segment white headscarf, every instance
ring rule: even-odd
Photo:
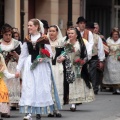
[[[63,37],[63,36],[59,27],[57,26],[59,25],[54,25],[57,27],[58,31],[57,39],[62,39]],[[48,29],[48,34],[47,35],[50,40],[49,34],[49,31]]]
[[[37,20],[39,21],[40,27],[40,31],[38,32],[42,32],[40,33],[44,34],[44,29],[43,24],[38,18]]]
[[[58,33],[57,37],[58,39],[63,38],[63,36],[59,27],[57,26],[59,25],[55,25],[58,29]]]

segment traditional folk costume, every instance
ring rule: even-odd
[[[107,44],[109,48],[109,54],[107,58],[106,59],[104,72],[103,85],[103,86],[116,88],[120,88],[120,77],[119,79],[120,73],[120,62],[117,58],[119,55],[120,57],[120,38],[116,41],[115,42],[112,38],[108,38],[110,39],[107,39]]]
[[[92,52],[92,50],[94,43],[92,32],[86,29],[84,31],[80,32],[81,35],[83,39],[86,39],[89,43],[89,51]]]
[[[94,100],[94,95],[92,87],[89,86],[87,82],[90,82],[82,79],[84,78],[81,78],[82,75],[80,74],[83,74],[80,69],[82,69],[82,66],[75,64],[74,63],[75,60],[79,58],[80,58],[80,54],[84,54],[86,52],[80,51],[84,49],[79,48],[82,47],[79,43],[77,40],[73,46],[75,50],[75,52],[69,53],[68,54],[68,59],[69,57],[72,65],[72,69],[75,75],[75,81],[73,83],[69,84],[69,103],[72,104],[87,102],[90,102]],[[67,42],[68,43],[70,43],[69,38]],[[87,58],[87,53],[86,56]],[[85,57],[84,59],[86,59]]]
[[[1,53],[2,53],[5,60],[6,65],[9,72],[13,74],[16,73],[17,60],[13,56],[8,53],[12,51],[17,51],[15,52],[19,55],[21,51],[19,41],[12,38],[11,42],[12,40],[11,44],[7,45],[5,45],[2,43],[3,39],[0,40],[1,44],[0,45],[1,49]],[[19,78],[16,78],[12,79],[14,78],[10,79],[7,81],[6,82],[8,89],[9,93],[10,105],[12,107],[17,107],[20,99],[20,80],[17,79]]]
[[[5,62],[3,57],[1,53],[0,56],[0,115],[1,113],[4,114],[10,115],[10,111],[9,100],[9,96],[8,89],[4,80],[4,75],[7,79],[14,78],[15,78],[15,75],[14,74],[10,74],[7,70]]]
[[[21,98],[19,103],[20,107],[20,112],[23,113],[27,113],[44,114],[48,114],[49,112],[53,112],[54,110],[53,104],[54,104],[51,93],[51,84],[53,84],[54,88],[54,95],[58,105],[59,103],[58,95],[57,93],[53,75],[50,63],[50,58],[44,58],[44,61],[40,63],[38,63],[36,67],[32,70],[31,71],[31,66],[36,58],[40,53],[40,50],[41,48],[46,49],[49,51],[51,57],[52,53],[51,47],[48,40],[43,40],[45,39],[41,38],[41,34],[39,32],[39,34],[32,36],[34,35],[29,35],[26,37],[22,47],[21,55],[20,55],[17,68],[17,71],[21,71],[21,70],[23,66],[24,70],[22,73],[22,92]]]
[[[61,105],[63,105],[64,101],[63,100],[64,88],[63,83],[64,85],[64,81],[63,78],[64,80],[63,67],[63,63],[58,63],[57,61],[57,57],[59,57],[59,55],[60,55],[63,50],[64,52],[63,43],[63,37],[61,32],[59,28],[58,27],[57,25],[58,31],[57,39],[54,41],[52,41],[49,37],[49,33],[48,36],[52,50],[53,55],[52,60],[52,68],[55,81],[59,97]]]
[[[90,61],[89,62],[89,66],[90,78],[91,78],[94,91],[95,94],[97,94],[99,90],[99,88],[100,82],[98,76],[99,78],[98,74],[97,67],[99,61],[102,62],[105,60],[105,55],[103,46],[102,39],[98,36],[100,35],[98,35],[94,33],[93,32],[93,37],[94,43],[92,51],[92,57]]]

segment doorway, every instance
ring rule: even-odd
[[[85,8],[86,13],[86,17],[87,21],[93,22],[97,22],[99,24],[101,32],[106,38],[109,37],[111,30],[114,27],[116,27],[120,29],[120,0],[105,0],[105,3],[104,0],[98,0],[100,1],[94,0],[86,0],[86,10]]]

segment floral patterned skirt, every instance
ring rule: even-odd
[[[10,113],[9,100],[8,90],[5,83],[3,79],[1,77],[0,82],[0,112],[3,113],[7,113],[9,116]]]
[[[20,83],[20,79],[18,78],[14,78],[7,80],[6,78],[6,81],[5,81],[8,88],[9,94],[10,107],[11,106],[17,107],[16,106],[17,103],[18,105],[20,98],[20,87],[21,89]],[[13,74],[17,73],[16,72],[16,68],[17,64],[16,62],[12,62],[10,61],[7,66],[9,72]]]
[[[4,114],[10,115],[10,108],[9,103],[0,103],[0,112],[2,113],[6,113]]]
[[[87,87],[83,79],[82,78],[78,78],[71,84],[69,84],[69,104],[78,103],[91,102],[95,100],[95,96],[92,88],[90,89]]]

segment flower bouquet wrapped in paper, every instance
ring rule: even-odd
[[[80,78],[81,77],[81,73],[82,65],[84,64],[84,60],[82,60],[79,58],[78,58],[74,61],[73,65],[75,66],[75,70],[76,78]]]
[[[61,56],[66,56],[68,52],[69,53],[75,52],[74,46],[72,44],[68,43],[66,43],[64,49],[65,50],[61,52]]]
[[[116,57],[118,58],[116,59],[120,61],[120,52],[119,52]]]
[[[50,54],[48,50],[44,49],[40,49],[40,53],[33,62],[30,68],[31,70],[35,69],[35,68],[39,63],[39,59],[42,58],[50,58]]]

